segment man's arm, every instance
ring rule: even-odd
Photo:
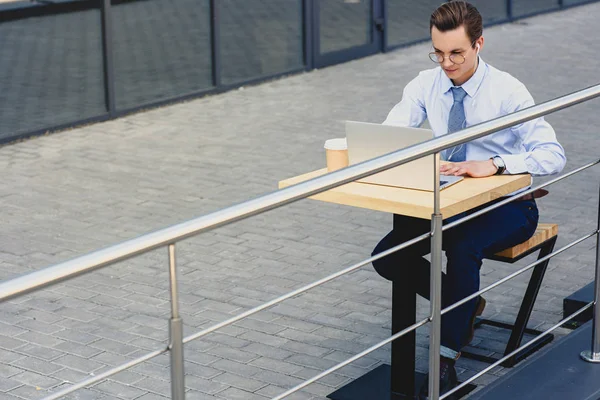
[[[383,123],[385,125],[391,125],[409,127],[419,127],[425,120],[427,116],[423,99],[423,91],[419,81],[419,76],[418,76],[408,83],[404,89],[402,98],[400,102],[394,106]]]
[[[566,156],[563,148],[558,142],[553,128],[541,117],[512,127],[511,132],[515,135],[521,146],[525,151],[518,154],[498,154],[505,163],[506,168],[504,173],[511,174],[528,173],[539,176],[559,173],[564,167],[566,163]],[[464,175],[474,177],[483,177],[494,175],[497,169],[491,160],[483,161],[469,161],[442,165],[440,171],[447,175]],[[535,105],[533,98],[523,84],[518,85],[506,105],[506,115]]]
[[[506,165],[506,171],[510,174],[515,174],[528,172],[533,175],[547,175],[559,173],[564,167],[566,163],[566,159],[565,152],[562,146],[558,143],[555,132],[551,125],[541,117],[510,128],[520,142],[525,151],[519,154],[499,154]],[[529,91],[521,84],[513,94],[507,106],[507,113],[512,113],[533,106],[535,103]]]

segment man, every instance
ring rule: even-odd
[[[435,136],[439,136],[506,115],[534,105],[533,99],[523,84],[507,73],[498,70],[484,62],[478,54],[485,44],[482,34],[482,17],[474,6],[464,1],[452,1],[442,5],[431,14],[430,29],[433,48],[430,58],[440,66],[422,72],[405,87],[401,101],[390,112],[384,124],[419,127],[427,118]],[[532,236],[538,223],[538,210],[533,196],[525,196],[443,233],[443,245],[448,261],[442,284],[442,308],[450,305],[479,290],[479,271],[484,257],[523,242]],[[566,162],[564,150],[557,141],[554,129],[542,118],[533,120],[444,151],[441,158],[451,162],[440,167],[441,174],[485,177],[497,174],[519,174],[546,175],[561,172]],[[457,379],[454,365],[461,349],[472,340],[474,318],[483,312],[485,300],[480,297],[442,316],[441,344],[440,393],[445,393],[456,385]],[[429,262],[422,257],[430,252],[430,241],[423,241],[415,245],[385,257],[373,263],[377,272],[385,278],[416,287],[420,295],[429,298]],[[374,255],[431,230],[427,220],[395,215],[394,229],[375,247]],[[421,389],[420,398],[427,398],[427,382]],[[444,223],[463,217],[466,213],[444,221]]]

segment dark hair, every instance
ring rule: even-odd
[[[463,25],[468,36],[472,44],[482,35],[483,28],[482,17],[476,7],[466,1],[460,0],[447,2],[441,5],[431,14],[430,21],[430,31],[435,26],[439,31],[444,32],[456,29]]]

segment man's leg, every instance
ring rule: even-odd
[[[430,252],[430,239],[425,239],[420,242],[391,254],[373,262],[374,269],[383,277],[391,281],[400,282],[405,282],[416,288],[416,292],[424,297],[428,297],[429,291],[429,269],[430,263],[422,257]],[[385,236],[373,250],[372,255],[378,254],[389,249],[423,234],[430,231],[431,222],[427,220],[399,215],[394,215],[394,229]]]
[[[484,257],[521,243],[533,235],[538,221],[538,212],[534,201],[523,201],[508,204],[444,232],[443,245],[448,260],[446,273],[443,277],[442,286],[442,309],[474,293],[479,290],[479,271]],[[478,302],[477,298],[442,316],[441,332],[440,395],[456,386],[457,380],[454,364],[462,349],[467,343]],[[428,399],[428,387],[427,382],[421,388],[419,399]]]
[[[485,257],[523,242],[533,235],[537,226],[538,218],[538,213],[535,201],[521,201],[508,204],[474,219],[466,222],[444,233],[443,240],[443,246],[448,260],[443,289],[443,302],[448,306],[478,291],[480,282],[480,268]],[[458,353],[466,343],[471,329],[470,324],[477,305],[477,298],[442,316],[442,332],[441,345]]]

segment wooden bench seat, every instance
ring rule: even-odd
[[[536,248],[544,242],[558,235],[558,224],[543,223],[539,223],[533,236],[528,240],[520,244],[498,253],[494,256],[501,258],[511,259],[522,258],[525,253],[529,254],[533,248]]]

